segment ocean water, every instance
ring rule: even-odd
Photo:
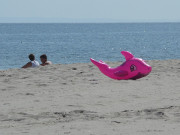
[[[152,60],[156,59],[160,60],[171,59],[180,59],[180,23],[115,23],[113,24],[0,24],[0,69],[18,68],[22,66],[29,61],[27,56],[31,53],[35,54],[37,60],[40,62],[39,57],[42,54],[47,54],[48,58],[54,63],[68,64],[71,63],[85,63],[90,62],[89,58],[94,58],[98,60],[100,59],[104,61],[124,61],[123,57],[120,53],[123,49],[132,52],[136,57],[140,57],[147,60]]]

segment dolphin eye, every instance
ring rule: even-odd
[[[135,71],[137,69],[135,65],[131,65],[130,68],[131,72]]]

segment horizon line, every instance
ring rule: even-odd
[[[118,22],[97,22],[93,21],[95,22],[0,22],[0,24],[110,24],[115,23],[113,24],[118,23],[116,24],[121,23],[180,23],[180,21],[141,21],[143,22],[138,21],[134,21],[130,22],[131,21],[124,22],[126,21]]]
[[[34,17],[29,17],[31,18],[25,17],[0,17],[0,23],[179,23],[180,21],[180,20],[176,19],[121,19],[103,18],[52,18]]]

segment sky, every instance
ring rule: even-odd
[[[34,22],[34,23],[38,22],[43,23],[41,22],[49,23],[53,22],[55,23],[68,22],[72,23],[81,22],[180,22],[180,0],[0,0],[0,23],[27,22]]]

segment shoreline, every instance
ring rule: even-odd
[[[146,62],[157,61],[157,62],[160,61],[180,61],[180,59],[172,59],[158,60],[154,59],[156,60],[145,60]],[[50,66],[55,65],[53,66],[58,65],[68,65],[81,64],[89,64],[92,62],[88,62],[84,63],[72,63],[68,64],[70,63],[64,64],[62,64],[58,63],[50,65]],[[117,67],[119,62],[119,65],[123,63],[124,62],[125,62],[125,60],[123,61],[104,61],[108,64],[116,64],[117,62]],[[22,69],[20,66],[19,68],[17,67],[14,68],[0,69],[0,71],[4,71],[13,70]],[[42,67],[43,66],[39,66],[38,68]]]

